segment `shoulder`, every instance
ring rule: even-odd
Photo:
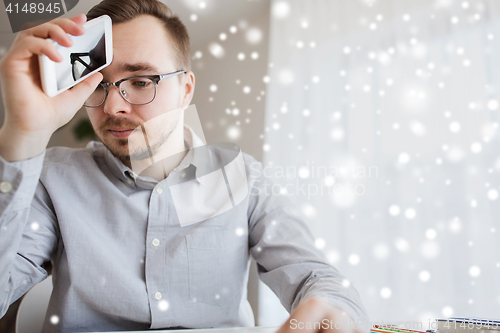
[[[255,157],[251,155],[246,153],[242,153],[242,156],[246,167],[255,173],[256,172],[261,170],[262,168],[262,162],[258,161]]]
[[[54,163],[73,164],[75,161],[75,159],[84,159],[92,155],[92,150],[88,148],[80,148],[58,147],[47,148],[44,163],[45,165],[49,165]]]
[[[96,159],[98,159],[102,154],[103,149],[104,145],[101,143],[95,142],[91,142],[84,148],[55,147],[47,148],[44,161],[44,169],[46,169],[56,165],[75,166],[84,166],[90,163],[95,164]]]
[[[216,165],[222,166],[237,165],[245,170],[246,175],[251,178],[260,177],[263,164],[251,155],[242,151],[238,145],[231,143],[216,143],[206,146],[208,154],[206,157],[212,165],[212,168],[216,169]]]

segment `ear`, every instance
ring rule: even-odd
[[[189,106],[194,95],[195,85],[195,76],[193,72],[191,71],[187,71],[189,72],[184,73],[184,77],[183,81],[184,87],[184,94],[181,107],[184,109],[188,107]]]

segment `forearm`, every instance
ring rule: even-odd
[[[19,131],[13,131],[5,125],[0,130],[0,156],[2,156],[6,162],[24,161],[42,154],[46,148],[51,136],[51,132],[43,133],[36,133],[24,134]]]
[[[28,160],[12,163],[8,163],[0,156],[0,268],[0,291],[3,295],[0,299],[0,316],[4,314],[15,295],[14,290],[20,282],[12,280],[13,265],[17,258],[17,254],[29,216],[30,208],[39,179],[43,163],[44,153],[34,158]]]
[[[329,304],[346,312],[355,323],[368,322],[369,320],[367,313],[363,305],[359,294],[352,284],[333,267],[325,265],[323,268],[319,267],[312,270],[310,274],[298,292],[292,305],[292,309],[296,308],[300,302],[313,297],[320,298]]]

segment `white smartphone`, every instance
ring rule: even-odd
[[[42,86],[43,90],[49,97],[53,97],[72,87],[94,73],[101,70],[111,64],[113,56],[112,31],[112,22],[110,16],[104,15],[84,23],[85,33],[80,36],[70,36],[74,44],[70,47],[64,47],[50,39],[56,47],[57,51],[63,56],[63,62],[54,62],[44,55],[40,53],[39,60]]]

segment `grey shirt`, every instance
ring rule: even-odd
[[[3,292],[0,297],[0,316],[4,315],[10,305],[36,284],[47,278],[47,273],[42,267],[43,262],[52,261],[53,290],[42,332],[69,332],[129,330],[142,330],[175,327],[197,328],[243,326],[254,326],[254,320],[246,293],[250,254],[256,260],[260,279],[274,291],[288,311],[293,310],[300,301],[311,296],[318,296],[343,309],[354,319],[367,319],[366,314],[358,294],[352,286],[343,287],[344,277],[325,260],[321,252],[315,248],[313,236],[288,199],[265,191],[262,165],[249,155],[242,153],[249,193],[231,209],[204,221],[181,226],[176,210],[190,210],[197,197],[182,201],[184,206],[174,206],[168,180],[198,166],[192,149],[165,180],[159,182],[149,177],[138,176],[113,155],[102,143],[91,142],[85,149],[75,149],[59,147],[47,149],[43,154],[28,160],[8,163],[0,156],[0,287]],[[188,148],[196,147],[201,141],[189,127],[185,127],[185,143]],[[217,158],[218,147],[209,152]]]

